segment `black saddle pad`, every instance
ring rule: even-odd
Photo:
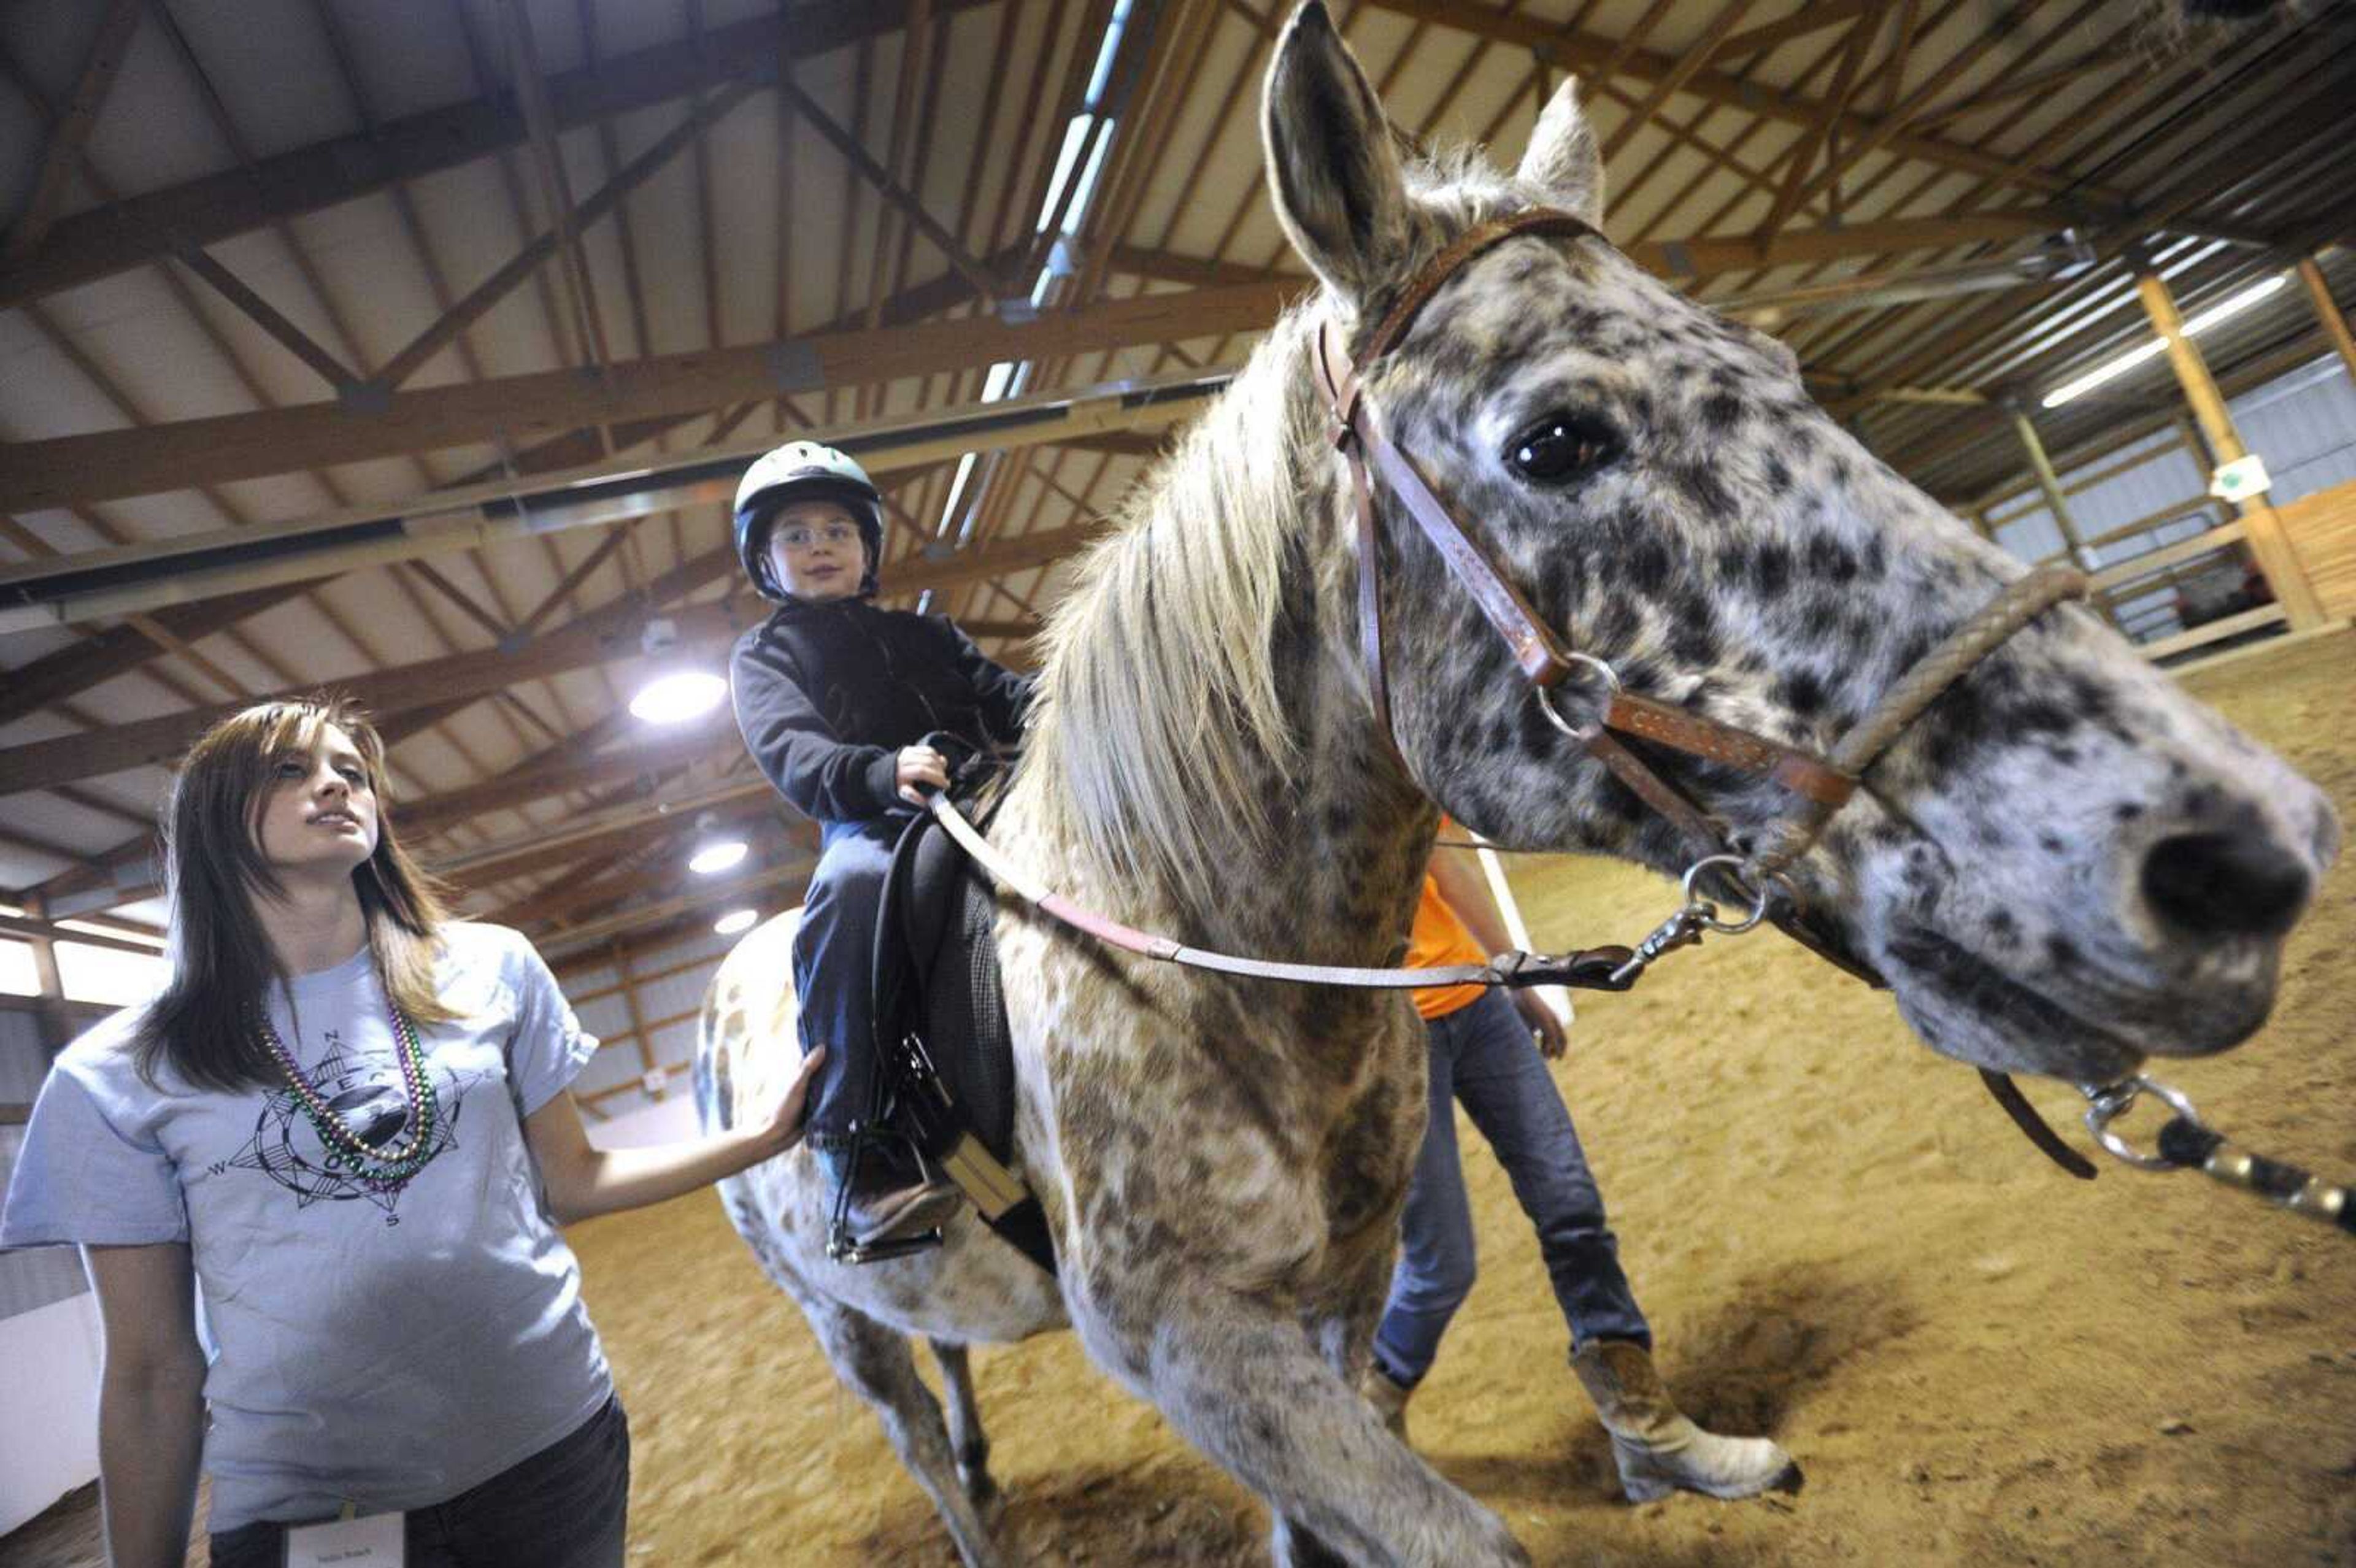
[[[875,1014],[879,1034],[889,1041],[916,1036],[950,1100],[953,1115],[1002,1163],[1010,1160],[1015,1093],[1011,1042],[994,940],[995,904],[990,884],[955,841],[927,815],[915,818],[895,846],[878,927]]]

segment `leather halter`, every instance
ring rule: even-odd
[[[1553,723],[1681,833],[1698,858],[1687,880],[1713,862],[1737,868],[1730,880],[1754,901],[1751,924],[1767,918],[1819,956],[1879,988],[1884,977],[1808,922],[1782,870],[1805,853],[1835,813],[1851,798],[1866,769],[1941,692],[2043,610],[2085,592],[2085,578],[2072,569],[2041,568],[2017,581],[1919,663],[1827,757],[1623,690],[1602,661],[1568,648],[1504,574],[1369,413],[1363,374],[1402,343],[1422,308],[1457,272],[1500,243],[1529,234],[1610,242],[1588,222],[1565,211],[1540,208],[1474,227],[1417,273],[1353,358],[1344,331],[1328,316],[1315,341],[1315,357],[1333,420],[1329,439],[1348,463],[1355,517],[1360,644],[1378,731],[1398,754],[1386,672],[1372,469],[1377,472],[1503,640]],[[1797,799],[1797,805],[1751,854],[1735,849],[1718,818],[1620,741],[1623,735],[1770,779]],[[2072,1175],[2092,1178],[2093,1167],[2062,1143],[2005,1075],[1982,1069],[1982,1081],[2028,1137]],[[1580,725],[1563,720],[1550,695],[1580,666],[1602,677],[1605,688],[1597,715]],[[1672,920],[1643,950],[1646,958],[1697,936],[1703,924]]]

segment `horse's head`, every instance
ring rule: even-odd
[[[2024,570],[1876,459],[1811,400],[1784,346],[1696,304],[1596,239],[1526,235],[1495,246],[1450,277],[1393,353],[1363,369],[1375,416],[1530,603],[1569,645],[1610,662],[1629,689],[1822,753],[1932,647]],[[2244,1040],[2271,1007],[2282,944],[2337,848],[2338,823],[2319,790],[2157,672],[2093,612],[2067,604],[2044,613],[1970,670],[1900,736],[1792,873],[1813,920],[1887,976],[1909,1020],[1937,1051],[1985,1066],[2106,1080],[2144,1053],[2202,1055]],[[1272,193],[1288,234],[1327,286],[1326,308],[1364,331],[1451,240],[1476,222],[1542,205],[1601,223],[1601,174],[1595,141],[1567,85],[1547,107],[1513,177],[1480,167],[1404,168],[1371,88],[1315,3],[1289,25],[1269,74],[1264,119]],[[1424,792],[1481,833],[1511,846],[1605,848],[1673,871],[1694,859],[1687,842],[1546,719],[1501,644],[1398,502],[1376,482],[1394,733]],[[1738,846],[1760,845],[1800,803],[1761,777],[1662,752],[1657,769],[1708,807]],[[1334,457],[1334,505],[1348,493]]]

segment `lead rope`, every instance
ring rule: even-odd
[[[2356,1198],[2349,1187],[2327,1183],[2302,1168],[2240,1148],[2203,1121],[2187,1096],[2171,1086],[2144,1075],[2133,1075],[2108,1085],[2079,1084],[2078,1088],[2090,1103],[2084,1123],[2105,1151],[2136,1168],[2152,1171],[2196,1168],[2220,1182],[2292,1212],[2306,1215],[2356,1236]],[[2175,1113],[2158,1133],[2155,1153],[2142,1153],[2110,1126],[2147,1093]]]
[[[1632,958],[1630,948],[1610,945],[1554,955],[1515,952],[1497,955],[1485,964],[1419,968],[1378,968],[1299,964],[1247,957],[1186,945],[1168,937],[1143,932],[1075,903],[1013,863],[991,845],[940,790],[929,796],[928,807],[939,826],[1001,885],[1058,921],[1110,945],[1150,959],[1253,978],[1367,989],[1414,989],[1463,985],[1517,987],[1551,985],[1590,989],[1625,990],[1629,983],[1619,978]]]

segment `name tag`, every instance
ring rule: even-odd
[[[393,1511],[288,1529],[286,1568],[400,1568],[404,1561],[403,1513]]]

